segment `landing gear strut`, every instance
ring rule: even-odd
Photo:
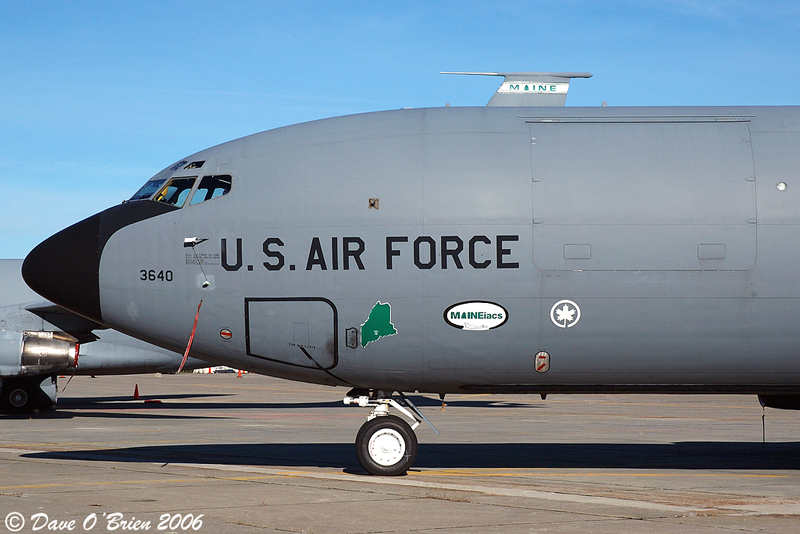
[[[373,408],[366,423],[361,427],[357,435],[355,444],[357,457],[363,468],[373,475],[394,476],[404,474],[413,464],[417,456],[418,442],[414,431],[424,419],[438,435],[439,432],[400,391],[398,398],[379,390],[365,390],[353,389],[344,399],[344,403]],[[411,425],[398,416],[388,414],[392,406],[411,421]]]

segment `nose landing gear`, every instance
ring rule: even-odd
[[[416,459],[418,444],[416,436],[410,425],[399,417],[392,415],[386,415],[366,422],[360,429],[356,438],[356,453],[360,464],[371,474],[391,476],[404,474],[411,466]]]
[[[363,468],[373,475],[392,476],[405,474],[415,461],[418,449],[418,442],[414,431],[424,419],[438,435],[439,433],[435,428],[400,391],[397,399],[380,390],[361,390],[353,389],[344,399],[344,403],[373,408],[370,413],[367,421],[360,429],[356,438],[356,455]],[[412,421],[411,425],[398,416],[388,414],[391,406]]]

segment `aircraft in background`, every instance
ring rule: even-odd
[[[512,73],[486,107],[407,109],[340,117],[280,128],[228,142],[188,156],[155,175],[130,199],[59,232],[31,251],[22,268],[26,282],[43,296],[88,319],[179,353],[194,333],[193,354],[202,359],[276,377],[351,388],[344,402],[372,409],[355,442],[359,462],[372,474],[401,475],[412,465],[418,450],[414,430],[425,418],[402,393],[725,393],[758,394],[768,406],[800,408],[800,331],[795,320],[800,310],[800,247],[796,245],[800,218],[800,107],[562,107],[571,78],[591,76],[583,73]]]
[[[3,282],[0,294],[0,409],[7,412],[19,413],[52,407],[57,401],[57,375],[97,375],[130,374],[158,372],[171,373],[177,369],[183,356],[149,344],[113,330],[103,330],[102,325],[74,314],[50,302],[44,301],[25,284],[20,273],[22,260],[0,260],[0,278]],[[191,369],[209,366],[206,362],[190,357],[184,368]]]

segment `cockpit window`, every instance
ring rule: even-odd
[[[153,199],[153,200],[173,205],[178,207],[182,207],[192,188],[197,177],[193,176],[191,177],[173,177],[166,186],[163,187]]]
[[[205,201],[220,197],[228,193],[231,189],[232,179],[231,175],[218,175],[214,176],[204,176],[201,181],[189,205],[194,205]]]
[[[153,194],[157,192],[162,185],[166,180],[165,178],[154,178],[149,181],[138,191],[128,200],[131,201],[144,200],[150,198]]]

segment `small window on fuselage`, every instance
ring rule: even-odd
[[[204,176],[201,181],[190,202],[191,206],[205,201],[220,197],[226,194],[230,191],[232,183],[232,177],[229,175],[217,175],[213,176]]]
[[[197,177],[193,176],[191,177],[174,177],[169,181],[167,185],[163,187],[153,200],[173,205],[178,207],[182,207],[191,191]]]

